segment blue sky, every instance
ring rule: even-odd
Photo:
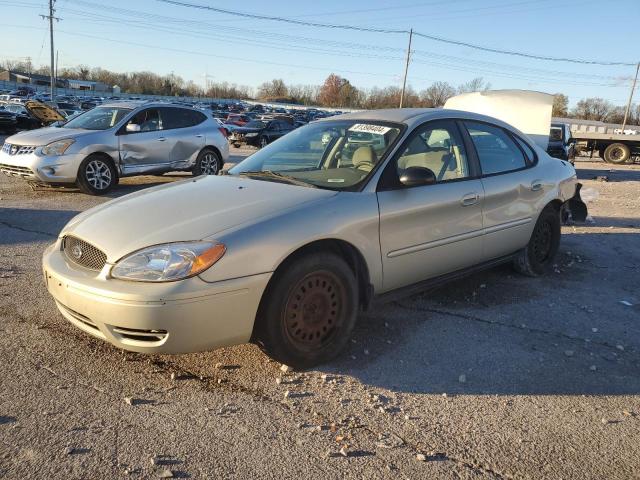
[[[359,88],[400,84],[408,35],[372,33],[300,26],[265,20],[255,20],[166,4],[153,0],[57,0],[56,15],[62,19],[55,26],[61,67],[82,64],[119,71],[150,70],[161,74],[173,72],[204,86],[206,80],[255,86],[273,78],[283,78],[288,84],[320,84],[331,71],[347,78]],[[215,2],[208,0],[191,0],[196,3],[241,11],[317,22],[419,31],[447,38],[494,47],[550,56],[629,62],[640,61],[640,45],[636,27],[640,22],[640,0],[480,0],[314,1],[271,1]],[[572,104],[583,97],[600,96],[622,105],[627,101],[634,67],[577,65],[499,55],[414,37],[408,83],[418,91],[438,79],[457,85],[480,75],[495,88],[519,88],[568,94]],[[49,63],[48,26],[38,15],[46,12],[47,0],[1,0],[2,19],[11,18],[0,30],[0,58],[13,60],[30,56],[35,65]],[[612,34],[610,26],[620,27]]]

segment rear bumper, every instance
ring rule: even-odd
[[[43,269],[48,291],[55,299],[58,309],[69,322],[90,335],[105,340],[122,349],[144,353],[184,353],[211,350],[219,347],[245,343],[250,339],[259,302],[270,278],[270,273],[212,283],[208,283],[196,277],[177,282],[158,284],[127,282],[109,278],[104,278],[102,274],[81,270],[68,264],[57,244],[47,249],[43,257]]]

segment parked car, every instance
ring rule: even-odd
[[[551,125],[547,152],[550,156],[564,160],[569,160],[573,165],[576,154],[575,147],[575,142],[572,137],[570,128],[568,124],[554,122]]]
[[[99,106],[78,116],[60,127],[21,133],[7,138],[0,154],[0,171],[23,178],[31,182],[49,184],[76,184],[85,193],[95,195],[106,194],[117,184],[119,177],[173,171],[190,171],[196,176],[204,174],[217,174],[228,157],[228,143],[221,129],[216,122],[202,111],[163,103],[118,102]]]
[[[241,127],[233,128],[229,137],[229,141],[233,146],[237,148],[244,144],[250,145],[262,148],[293,130],[294,126],[286,121],[280,120],[263,121],[261,120],[253,120]]]
[[[55,109],[43,103],[33,100],[28,100],[23,103],[9,103],[4,106],[5,110],[16,114],[17,128],[27,130],[38,129],[64,119],[65,117]]]
[[[82,101],[80,104],[80,106],[81,110],[85,111],[90,110],[94,108],[98,105],[98,102],[92,101]]]
[[[0,105],[0,131],[7,133],[14,133],[17,128],[17,119],[16,114],[5,109],[5,105]]]
[[[249,122],[253,119],[252,118],[246,115],[242,114],[236,114],[232,113],[227,116],[225,123],[230,124],[232,124],[238,126],[244,126]]]
[[[367,309],[374,297],[387,298],[509,261],[519,272],[536,277],[552,268],[560,240],[561,212],[578,200],[575,170],[570,164],[551,158],[526,135],[503,122],[483,115],[443,109],[396,109],[362,112],[311,123],[252,155],[222,175],[156,187],[88,210],[69,222],[42,257],[47,287],[63,316],[82,331],[127,350],[146,353],[180,353],[198,351],[253,341],[277,361],[304,369],[335,357],[347,344],[360,308]],[[358,139],[356,151],[348,148],[354,135]],[[363,142],[362,132],[371,135],[369,145]]]

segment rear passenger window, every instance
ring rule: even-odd
[[[524,141],[515,135],[514,137],[524,152],[528,163],[531,164],[535,163],[535,153],[534,153],[532,148]]]
[[[464,178],[470,176],[465,150],[456,126],[450,122],[431,122],[418,128],[406,146],[402,154],[397,161],[397,170],[399,178],[407,168],[415,167],[428,168],[434,173],[438,182]]]
[[[189,127],[197,125],[203,122],[207,118],[203,113],[193,110],[171,107],[165,107],[160,109],[161,113],[163,130]]]
[[[525,158],[521,150],[506,132],[500,128],[486,124],[473,122],[465,122],[465,124],[477,151],[483,175],[488,175],[507,172],[517,170],[527,166]]]

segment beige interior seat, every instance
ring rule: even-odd
[[[368,172],[372,170],[376,164],[378,159],[376,154],[374,150],[371,146],[363,146],[356,149],[353,154],[352,159],[352,163],[355,168]]]

